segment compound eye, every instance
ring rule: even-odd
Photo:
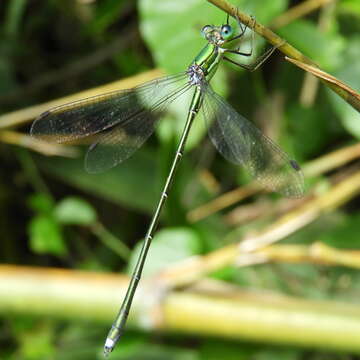
[[[223,25],[221,28],[221,35],[224,40],[226,40],[232,37],[233,33],[233,30],[230,25]]]
[[[208,25],[206,25],[202,28],[201,32],[202,36],[206,38],[206,35],[212,30],[212,26]]]

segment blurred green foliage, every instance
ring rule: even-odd
[[[171,74],[184,70],[205,43],[199,32],[203,25],[224,23],[226,16],[215,7],[202,0],[111,0],[93,1],[57,0],[45,1],[10,0],[0,2],[0,112],[5,113],[158,67]],[[1,166],[0,195],[1,262],[6,263],[126,272],[139,252],[137,246],[127,263],[109,244],[109,238],[116,237],[123,246],[132,248],[142,238],[169,167],[185,115],[184,108],[178,107],[158,128],[157,135],[126,163],[104,174],[89,175],[84,172],[81,159],[46,158],[4,143],[0,147]],[[242,115],[254,120],[302,163],[360,140],[359,114],[335,94],[321,86],[312,107],[300,106],[299,99],[304,73],[275,55],[256,73],[250,74],[229,64],[223,65],[213,81],[214,88],[229,100]],[[218,195],[218,190],[204,186],[199,175],[204,168],[211,172],[223,192],[248,181],[242,170],[224,161],[208,143],[203,125],[199,123],[194,129],[192,137],[162,218],[161,229],[156,236],[147,263],[146,272],[150,273],[176,260],[218,248],[249,230],[258,228],[271,220],[271,216],[239,226],[230,226],[219,213],[192,225],[185,219],[188,211]],[[360,91],[360,0],[340,0],[328,16],[325,30],[318,27],[319,10],[295,21],[275,31],[321,66]],[[98,325],[63,322],[55,320],[8,316],[0,322],[0,359],[101,359],[101,349],[106,328]],[[161,338],[129,331],[111,359],[238,360],[295,360],[356,359],[350,355],[208,339],[189,339],[178,335]],[[360,274],[349,269],[287,264],[225,269],[213,276],[244,286],[264,288],[310,298],[333,298],[359,302]],[[359,249],[359,203],[354,199],[350,204],[320,219],[285,240],[291,243],[309,243],[320,240],[336,247]],[[275,0],[233,0],[234,4],[266,25],[299,1]],[[276,94],[281,100],[276,110],[277,116],[265,116],[276,99]],[[257,37],[256,54],[262,52],[267,45]],[[93,231],[99,221],[109,232]],[[27,133],[28,125],[18,129]],[[277,196],[259,195],[269,197],[276,202]],[[242,46],[249,47],[248,38]],[[345,276],[349,285],[343,286]],[[321,180],[312,178],[309,183]]]

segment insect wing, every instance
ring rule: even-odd
[[[85,168],[90,172],[100,172],[112,167],[129,157],[153,133],[155,125],[164,112],[167,106],[180,94],[190,87],[186,72],[153,80],[132,89],[112,92],[92,97],[56,107],[42,114],[32,125],[31,134],[39,139],[59,143],[69,142],[90,136],[95,136],[95,143],[90,147],[86,157]]]
[[[288,155],[281,150],[273,141],[264,135],[250,122],[234,110],[226,101],[213,91],[209,84],[205,84],[203,87],[204,98],[202,106],[202,113],[209,128],[209,135],[213,143],[219,152],[228,160],[236,164],[242,165],[247,171],[267,189],[278,192],[287,197],[302,197],[304,190],[304,182],[303,175],[299,166],[295,160],[291,160]]]

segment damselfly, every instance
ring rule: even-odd
[[[130,157],[148,138],[153,132],[158,122],[171,103],[191,92],[192,96],[188,110],[187,119],[163,190],[147,232],[125,297],[119,312],[109,332],[104,349],[105,355],[112,351],[124,329],[133,299],[160,214],[166,200],[184,149],[193,121],[200,110],[209,128],[209,136],[218,151],[228,160],[243,167],[266,188],[280,193],[288,197],[300,197],[303,193],[304,184],[302,172],[297,162],[291,159],[276,145],[259,131],[254,125],[236,112],[224,99],[214,92],[209,82],[217,70],[222,59],[251,71],[256,69],[272,54],[276,47],[271,48],[250,65],[242,64],[228,57],[228,54],[251,57],[252,49],[248,52],[241,52],[239,48],[231,49],[227,46],[244,35],[247,27],[237,19],[240,33],[236,34],[230,25],[228,16],[226,24],[221,26],[205,25],[201,31],[207,43],[185,72],[160,78],[128,90],[116,91],[56,107],[42,114],[32,125],[31,134],[38,138],[61,143],[91,136],[96,138],[88,150],[85,159],[85,169],[91,173],[97,173],[113,167]]]

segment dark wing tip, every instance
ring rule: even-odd
[[[42,137],[40,131],[39,133],[39,128],[38,128],[42,121],[52,113],[50,112],[52,111],[48,110],[39,115],[32,123],[30,130],[30,135],[36,138],[37,138],[41,139]]]
[[[295,170],[298,171],[302,170],[301,169],[299,165],[295,160],[291,159],[289,162],[290,166]]]
[[[292,198],[300,198],[304,196],[305,192],[304,176],[298,163],[294,160],[289,160],[289,164],[294,171],[295,169],[295,172],[293,172],[293,180],[288,189],[287,192],[286,196]]]
[[[40,117],[39,115],[38,119],[43,118],[49,115],[50,115],[51,111],[49,110],[46,111],[40,114]]]

